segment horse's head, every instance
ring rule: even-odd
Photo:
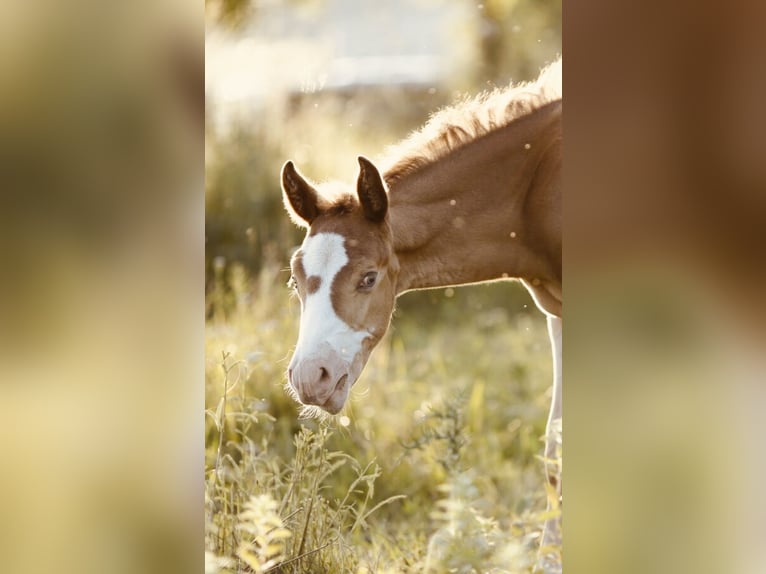
[[[282,187],[286,208],[295,222],[308,229],[306,239],[291,259],[292,283],[301,301],[301,315],[298,341],[288,368],[288,382],[303,404],[317,406],[333,414],[340,411],[375,346],[383,336],[389,324],[395,300],[398,269],[388,218],[388,199],[384,183],[377,169],[369,160],[359,157],[360,170],[356,190],[334,191],[333,198],[320,192],[300,175],[290,161],[282,169]]]

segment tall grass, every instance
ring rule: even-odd
[[[477,308],[470,288],[405,295],[427,309],[427,317],[402,309],[354,388],[347,407],[338,416],[300,421],[297,407],[284,391],[284,370],[297,334],[299,306],[284,286],[287,276],[273,261],[254,277],[248,277],[241,267],[219,265],[209,296],[206,380],[206,571],[211,572],[339,573],[450,572],[531,572],[536,555],[546,502],[541,443],[550,395],[550,355],[543,317],[492,304]],[[510,300],[520,296],[517,285],[505,284]]]
[[[297,335],[299,305],[284,286],[290,274],[283,269],[302,234],[284,217],[278,171],[289,158],[311,179],[356,180],[358,154],[374,158],[425,121],[430,113],[460,97],[455,91],[477,93],[501,78],[519,80],[536,76],[539,66],[558,53],[560,5],[525,2],[486,2],[473,19],[464,23],[467,35],[476,42],[465,54],[487,45],[487,28],[495,39],[513,43],[513,51],[494,50],[503,57],[487,66],[470,57],[470,71],[454,70],[442,86],[370,86],[272,95],[262,109],[240,110],[225,123],[206,122],[206,563],[208,572],[348,573],[529,572],[535,559],[546,506],[542,440],[550,398],[550,351],[544,321],[520,285],[507,283],[407,294],[400,300],[391,330],[375,351],[340,415],[301,420],[298,407],[283,389],[286,367]],[[208,102],[212,119],[215,102]]]

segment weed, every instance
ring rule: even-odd
[[[435,309],[427,310],[432,321],[402,314],[372,357],[341,416],[299,420],[297,404],[284,393],[284,370],[297,329],[298,303],[290,298],[279,265],[270,264],[256,277],[248,278],[241,268],[223,268],[218,275],[230,285],[225,311],[208,314],[206,386],[206,571],[220,573],[270,572],[278,574],[472,572],[514,573],[531,572],[545,515],[546,497],[541,441],[549,398],[550,364],[544,321],[536,316],[514,315],[496,306],[458,324],[441,322]],[[471,294],[458,289],[446,304],[454,307],[443,315],[459,314],[454,305],[474,304]]]

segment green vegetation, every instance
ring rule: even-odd
[[[409,294],[433,317],[426,323],[422,313],[399,311],[389,334],[375,351],[341,416],[299,421],[297,407],[283,390],[284,370],[297,334],[299,304],[284,286],[287,273],[272,261],[254,278],[238,266],[219,271],[210,292],[211,310],[207,331],[206,400],[206,534],[208,571],[302,573],[371,572],[530,572],[536,556],[546,499],[541,454],[551,375],[545,322],[537,312],[514,312],[504,306],[476,306],[498,290],[525,298],[519,285],[504,284]],[[443,320],[434,311],[445,310]]]
[[[546,509],[542,440],[550,401],[551,361],[545,322],[520,284],[508,282],[406,294],[400,299],[391,330],[375,351],[340,415],[300,420],[298,405],[284,392],[285,372],[297,334],[300,306],[287,288],[289,255],[303,238],[284,213],[279,185],[279,167],[291,158],[309,178],[355,180],[359,153],[373,159],[427,119],[428,114],[465,93],[476,93],[501,78],[529,79],[560,50],[560,4],[489,1],[481,18],[497,22],[491,39],[470,49],[483,63],[470,73],[451,77],[449,86],[369,86],[274,95],[263,107],[206,127],[206,572],[283,574],[506,573],[532,572]],[[465,37],[478,42],[486,25],[467,19]],[[251,3],[234,2],[227,5],[254,8]],[[208,113],[215,115],[215,102],[208,102]]]

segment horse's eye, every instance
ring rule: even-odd
[[[377,279],[378,273],[374,271],[366,273],[360,282],[358,288],[364,290],[368,290],[372,288],[375,284]]]

